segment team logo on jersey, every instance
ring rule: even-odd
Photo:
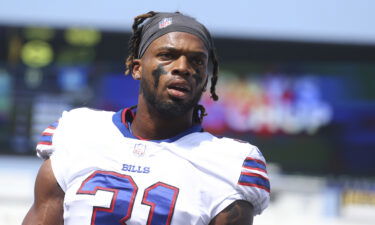
[[[146,149],[146,145],[145,145],[141,143],[138,143],[134,145],[133,154],[138,157],[141,157],[145,155]]]
[[[172,24],[172,18],[170,17],[168,18],[163,18],[159,23],[159,29],[165,28],[166,27]]]

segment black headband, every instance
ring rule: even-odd
[[[167,33],[172,32],[184,32],[192,34],[200,38],[203,42],[208,51],[211,52],[213,45],[211,37],[207,29],[200,23],[193,18],[188,16],[183,15],[179,13],[156,13],[153,17],[149,18],[143,26],[141,36],[141,40],[138,51],[138,57],[136,58],[141,58],[150,44],[156,39]]]

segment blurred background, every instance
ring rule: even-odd
[[[20,224],[33,200],[33,189],[35,176],[42,161],[35,156],[34,147],[40,133],[51,123],[59,118],[63,110],[79,107],[88,107],[117,111],[122,108],[136,103],[138,84],[129,76],[124,76],[127,45],[131,32],[130,27],[135,16],[150,11],[180,11],[196,18],[208,27],[214,37],[220,63],[218,91],[219,101],[214,103],[207,95],[201,99],[209,114],[204,121],[205,128],[218,136],[228,136],[245,140],[259,146],[268,161],[269,174],[271,178],[272,196],[269,208],[261,215],[255,218],[254,224],[259,225],[329,224],[358,225],[374,224],[375,218],[375,16],[375,2],[370,0],[330,0],[300,1],[296,0],[270,1],[235,0],[228,2],[191,0],[187,1],[168,0],[162,1],[126,1],[116,0],[108,1],[68,0],[57,2],[42,0],[0,0],[0,224]]]

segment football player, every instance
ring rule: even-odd
[[[86,108],[79,108],[64,113],[57,123],[51,125],[43,133],[37,148],[37,154],[45,160],[39,171],[36,179],[34,203],[25,218],[23,224],[108,225],[116,224],[139,225],[197,225],[252,224],[254,215],[259,214],[268,206],[270,187],[264,158],[255,145],[227,138],[219,138],[203,130],[201,124],[206,113],[203,106],[198,103],[209,82],[212,100],[218,100],[215,88],[218,76],[218,65],[212,39],[207,29],[195,19],[180,13],[162,13],[150,12],[134,18],[133,34],[129,43],[129,56],[126,62],[128,74],[132,74],[133,78],[140,81],[140,90],[137,106],[122,109],[118,112],[99,111]]]

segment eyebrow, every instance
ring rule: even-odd
[[[181,51],[173,47],[161,47],[156,49],[158,52],[161,51],[178,52],[179,52]],[[208,58],[208,54],[206,52],[200,51],[192,51],[193,54],[198,56]]]

